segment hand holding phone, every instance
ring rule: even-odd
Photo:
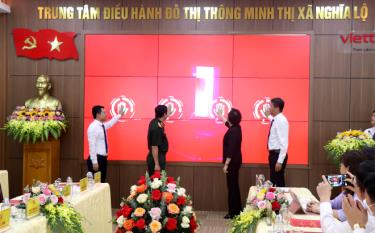
[[[326,178],[329,184],[333,187],[340,187],[347,186],[347,181],[346,183],[347,175],[345,174],[341,174],[343,175],[325,175]]]

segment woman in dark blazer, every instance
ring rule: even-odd
[[[242,154],[241,150],[242,138],[242,132],[240,124],[242,117],[240,111],[236,109],[232,108],[228,114],[228,118],[225,122],[225,117],[222,117],[228,129],[224,136],[223,143],[223,165],[224,163],[223,171],[226,175],[227,180],[228,196],[228,208],[229,206],[228,214],[224,217],[227,219],[231,219],[242,211],[242,207],[241,200],[239,184],[239,171],[242,164]]]

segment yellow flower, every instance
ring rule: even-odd
[[[27,113],[24,111],[20,111],[16,114],[19,116],[23,116]]]
[[[145,209],[141,208],[137,208],[136,210],[135,208],[134,214],[136,217],[140,217],[144,216],[145,212],[146,212]]]
[[[180,211],[179,207],[175,204],[169,204],[168,207],[168,212],[171,214],[179,214],[180,212]]]
[[[257,195],[257,199],[260,200],[264,200],[265,194],[263,192],[259,192]]]
[[[159,221],[153,220],[150,224],[150,228],[152,233],[156,233],[160,231],[162,227],[161,223]]]

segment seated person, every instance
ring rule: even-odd
[[[349,170],[355,177],[358,173],[359,164],[369,158],[363,153],[356,151],[350,151],[346,153],[341,157],[340,170],[340,174],[347,174]],[[345,194],[353,194],[352,192],[345,187],[343,187],[341,193],[337,197],[330,201],[331,206],[333,210],[333,216],[342,222],[346,221],[346,217],[342,208],[342,200]],[[312,202],[307,205],[307,211],[319,214],[320,210],[319,203],[315,202]],[[357,199],[357,196],[354,194],[354,198]]]
[[[367,214],[367,210],[365,211],[367,205],[365,200],[366,199],[366,188],[365,184],[369,186],[369,181],[365,182],[367,177],[375,173],[375,161],[371,160],[366,160],[360,164],[358,171],[358,176],[355,176],[348,172],[349,177],[346,181],[352,184],[352,187],[347,185],[347,189],[353,192],[357,195],[358,199],[356,202],[350,194],[343,196],[343,205],[344,213],[347,215],[348,221],[342,222],[337,221],[333,215],[330,199],[332,187],[328,182],[325,176],[322,176],[323,180],[316,189],[320,199],[320,211],[321,225],[323,233],[375,233],[375,217],[370,213]],[[353,217],[353,214],[349,213],[351,211],[356,213],[357,217]],[[352,205],[355,201],[355,206]],[[368,207],[372,208],[374,207],[370,206]],[[357,214],[361,212],[361,215]],[[372,203],[370,199],[370,203]]]

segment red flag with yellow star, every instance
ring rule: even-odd
[[[28,57],[28,58],[37,59],[45,58],[61,60],[74,59],[78,60],[78,52],[74,40],[76,33],[72,32],[59,32],[55,30],[48,29],[44,29],[34,32],[28,29],[23,28],[13,29],[13,38],[17,56]]]

